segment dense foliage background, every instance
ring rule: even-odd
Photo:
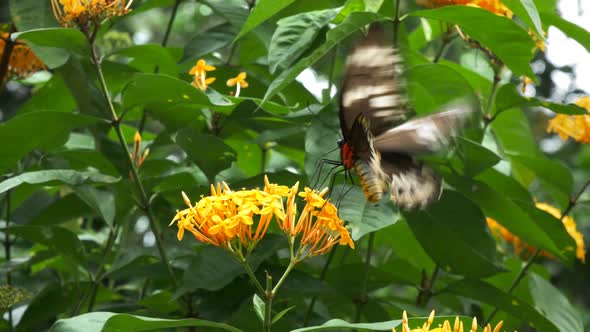
[[[445,177],[446,186],[441,201],[424,211],[401,212],[388,201],[369,205],[357,185],[340,201],[340,215],[349,225],[357,249],[342,247],[300,263],[284,283],[273,305],[274,314],[285,313],[272,327],[278,332],[320,325],[335,317],[350,322],[392,322],[367,326],[378,331],[398,326],[403,309],[411,316],[426,316],[434,308],[438,315],[476,316],[480,322],[505,320],[502,330],[583,331],[590,327],[590,271],[576,243],[559,221],[561,213],[551,215],[535,207],[535,202],[544,202],[575,219],[578,230],[587,235],[590,223],[587,188],[590,174],[590,147],[574,140],[564,141],[545,131],[552,114],[585,114],[587,110],[571,104],[586,93],[575,86],[557,86],[552,77],[575,73],[571,67],[552,64],[540,49],[549,25],[558,29],[590,51],[590,33],[560,17],[556,0],[503,0],[515,17],[467,5],[427,9],[410,0],[400,2],[398,23],[395,2],[391,0],[154,0],[134,1],[130,13],[103,21],[96,36],[94,55],[83,32],[58,26],[49,0],[11,0],[0,3],[0,18],[12,39],[4,37],[4,55],[10,43],[29,46],[47,68],[31,76],[9,70],[8,61],[2,61],[0,113],[0,206],[4,252],[1,267],[0,305],[3,312],[1,330],[34,331],[50,329],[56,331],[142,330],[205,325],[197,329],[259,331],[261,326],[253,296],[256,290],[234,258],[219,248],[202,244],[188,234],[178,242],[175,228],[166,228],[178,208],[184,208],[181,190],[194,199],[209,192],[209,184],[224,180],[234,188],[264,186],[263,174],[279,185],[308,184],[320,158],[339,159],[338,93],[346,55],[367,24],[383,21],[389,29],[397,24],[399,44],[408,61],[408,87],[417,115],[432,113],[455,98],[472,97],[480,101],[481,117],[451,149],[426,160]],[[277,281],[288,262],[287,242],[273,227],[256,250],[250,263],[261,282],[267,272]],[[206,75],[217,78],[204,93],[192,85],[190,70],[200,58],[217,68]],[[226,87],[226,80],[246,71],[248,86],[235,98],[235,87]],[[128,162],[135,141],[136,156],[150,149],[135,178]],[[100,63],[118,121],[114,121],[95,64]],[[507,228],[518,240],[488,229],[486,216]],[[333,197],[350,187],[338,176]],[[329,177],[326,167],[320,176],[325,187]],[[529,82],[523,97],[521,80]]]

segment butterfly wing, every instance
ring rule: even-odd
[[[473,113],[474,108],[465,102],[460,102],[447,107],[445,111],[409,121],[397,127],[392,128],[382,133],[376,137],[374,143],[377,150],[383,153],[387,152],[396,153],[405,153],[411,155],[415,155],[435,152],[449,144],[452,137],[456,136]]]
[[[362,115],[368,120],[371,132],[376,135],[406,120],[408,114],[407,101],[405,91],[405,82],[402,75],[403,71],[402,58],[398,51],[388,43],[382,27],[378,25],[372,25],[367,35],[355,47],[347,60],[341,97],[340,122],[345,141],[350,141],[351,135],[363,135],[358,133],[351,133],[358,117]]]

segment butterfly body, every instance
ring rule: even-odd
[[[416,155],[434,152],[449,142],[451,136],[455,136],[472,112],[472,108],[462,104],[451,105],[446,111],[408,121],[410,110],[405,92],[403,60],[399,51],[388,45],[383,30],[377,26],[372,26],[367,36],[363,38],[348,57],[341,97],[340,120],[343,140],[340,144],[341,161],[346,170],[353,171],[359,176],[366,199],[371,202],[378,202],[389,188],[391,200],[401,208],[405,209],[422,208],[438,199],[442,190],[442,181],[434,171],[416,159]]]

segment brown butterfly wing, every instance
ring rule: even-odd
[[[372,134],[377,135],[406,120],[408,112],[405,90],[405,82],[402,75],[403,71],[402,58],[398,51],[391,46],[388,42],[382,27],[378,25],[373,25],[366,36],[358,43],[349,56],[347,60],[341,97],[340,121],[344,138],[347,142],[351,137],[354,124],[360,114],[368,120]]]

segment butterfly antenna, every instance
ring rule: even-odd
[[[309,104],[308,102],[308,104],[306,107],[309,112],[313,115],[314,119],[316,119],[326,127],[332,131],[337,134],[340,139],[343,139],[341,132],[328,124],[319,117],[319,113],[314,113]]]

